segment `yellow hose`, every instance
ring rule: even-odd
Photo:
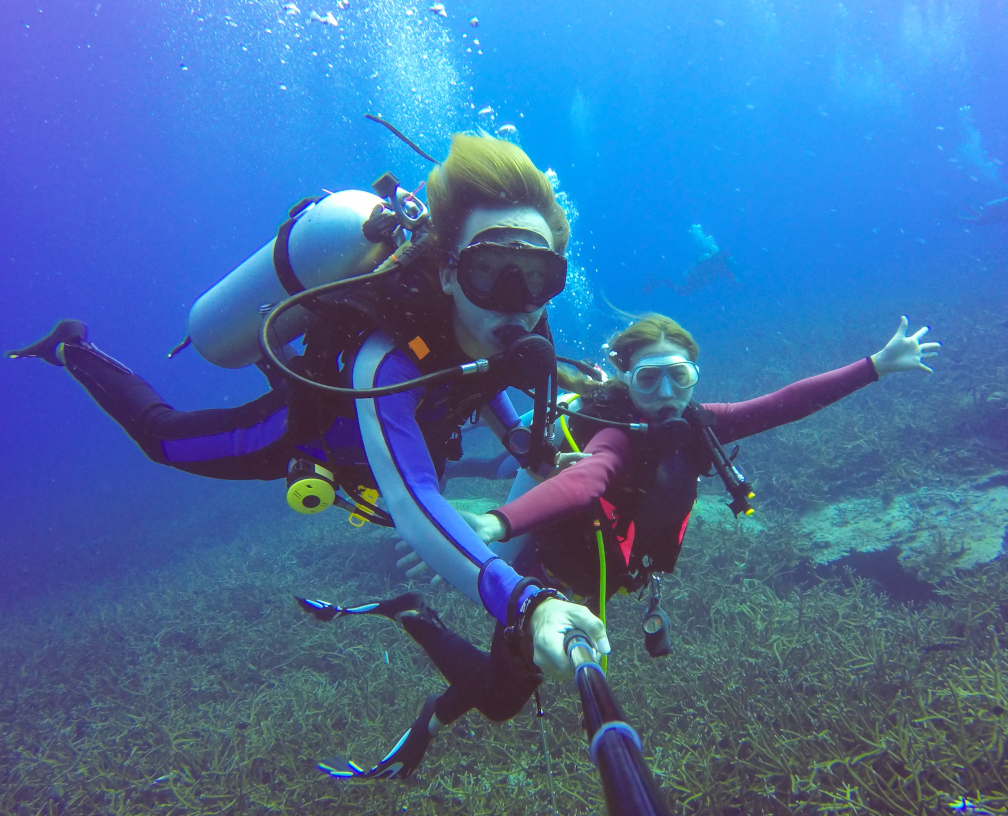
[[[606,565],[603,536],[599,519],[595,519],[594,524],[598,548],[600,573],[599,604],[599,618],[604,625],[606,621]],[[602,655],[600,659],[600,664],[603,671],[607,673],[607,655]]]
[[[606,590],[607,580],[604,544],[600,520],[596,518],[594,524],[598,549],[600,575],[599,598],[599,618],[604,625],[606,621]],[[573,452],[577,453],[581,452],[570,431],[565,415],[560,415],[560,422],[561,429],[566,440]],[[602,655],[600,661],[603,672],[607,672],[607,655]]]
[[[562,432],[567,442],[570,446],[573,452],[577,453],[581,452],[570,431],[565,414],[560,416],[560,423]]]

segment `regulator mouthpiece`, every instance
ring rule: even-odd
[[[653,439],[655,444],[665,450],[675,450],[691,439],[692,433],[691,426],[687,420],[677,415],[656,423],[649,423],[647,427],[649,439]]]
[[[555,373],[556,366],[555,350],[551,342],[541,335],[528,333],[516,326],[517,332],[514,338],[508,337],[509,342],[505,351],[497,357],[499,370],[503,371],[509,385],[521,389],[527,390],[536,388]]]

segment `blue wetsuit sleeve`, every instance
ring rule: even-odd
[[[483,407],[480,412],[480,417],[489,428],[500,438],[508,430],[519,424],[520,419],[506,391],[501,391],[497,396]]]
[[[499,621],[505,624],[509,597],[521,577],[504,561],[493,554],[439,492],[437,474],[415,414],[424,391],[419,389],[378,398],[356,400],[361,435],[370,467],[398,531],[419,556],[435,571],[469,598],[481,604]],[[396,351],[390,339],[382,333],[375,333],[363,344],[354,362],[353,387],[364,388],[389,385],[418,376],[417,368],[400,352]],[[529,587],[522,596],[532,594],[536,591]]]

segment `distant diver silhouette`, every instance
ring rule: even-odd
[[[995,199],[980,207],[975,207],[971,206],[972,213],[968,215],[959,214],[957,217],[961,220],[981,224],[1008,223],[1008,196],[1003,198]]]
[[[731,268],[732,255],[723,249],[713,253],[705,256],[692,265],[681,282],[677,282],[667,278],[656,280],[649,280],[643,288],[643,292],[647,294],[661,288],[668,288],[682,296],[690,295],[701,289],[723,280],[735,286],[741,285]]]

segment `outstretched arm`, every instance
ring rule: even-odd
[[[507,562],[493,554],[438,491],[437,475],[415,415],[422,388],[407,392],[357,401],[359,424],[368,462],[398,530],[421,559],[465,595],[484,606],[491,615],[506,626],[514,624],[513,618],[541,588],[526,584]],[[570,672],[563,648],[563,633],[569,628],[583,628],[601,652],[610,651],[603,624],[583,607],[549,598],[534,609],[531,620],[531,641],[535,662],[546,674],[559,679]],[[353,370],[353,386],[361,388],[387,385],[415,377],[417,372],[405,356],[396,352],[390,339],[378,333],[367,340],[358,353]]]
[[[361,435],[369,464],[399,533],[422,560],[465,595],[484,606],[498,621],[505,622],[508,598],[521,577],[505,562],[493,554],[439,492],[437,474],[415,414],[423,390],[419,388],[410,391],[356,402]],[[416,368],[395,347],[387,336],[378,333],[367,340],[358,353],[353,368],[353,385],[359,389],[389,385],[417,376]]]
[[[716,428],[719,439],[724,443],[743,438],[801,419],[849,395],[886,374],[917,369],[932,371],[922,360],[936,356],[940,343],[920,343],[929,328],[925,327],[907,336],[908,320],[903,316],[896,333],[882,350],[874,355],[842,368],[799,381],[768,395],[737,403],[709,403],[704,406],[714,412],[717,418]]]
[[[526,493],[480,518],[485,520],[485,526],[476,530],[483,536],[493,536],[487,540],[504,540],[526,532],[539,525],[567,517],[587,508],[603,495],[613,480],[623,473],[630,458],[630,439],[624,431],[616,428],[606,428],[597,433],[585,447],[585,458],[534,487]]]

